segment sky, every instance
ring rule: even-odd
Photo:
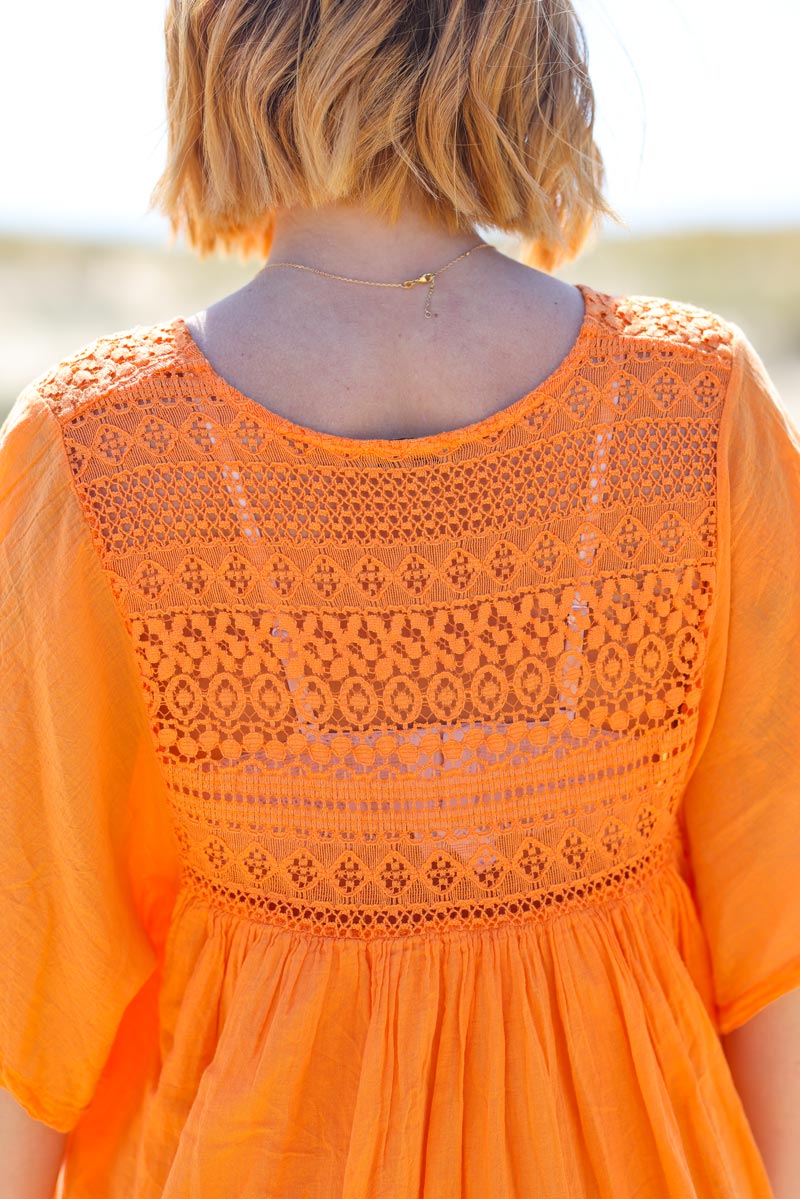
[[[607,198],[625,222],[624,234],[682,228],[781,226],[800,224],[800,169],[798,165],[796,61],[800,36],[800,7],[795,0],[761,0],[756,6],[741,0],[575,0],[587,36],[590,70],[597,100],[596,137],[607,164]],[[166,0],[71,0],[40,0],[35,4],[15,4],[4,18],[5,62],[0,77],[0,145],[5,178],[0,194],[0,232],[52,232],[80,236],[118,236],[167,244],[167,219],[146,211],[151,190],[162,168],[166,152],[163,29]]]

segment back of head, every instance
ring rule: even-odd
[[[169,218],[174,237],[182,230],[201,257],[219,248],[268,256],[276,209],[315,208],[338,202],[360,204],[391,222],[411,203],[456,234],[478,225],[521,237],[523,261],[547,270],[576,256],[599,216],[616,215],[603,197],[604,168],[594,137],[594,99],[582,26],[568,0],[241,0],[170,0],[166,17],[168,160],[151,202]]]

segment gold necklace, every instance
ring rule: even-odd
[[[419,283],[425,283],[429,285],[425,308],[425,318],[431,317],[430,302],[434,287],[436,276],[453,264],[479,248],[492,248],[490,243],[480,243],[461,254],[434,272],[426,272],[417,278],[398,283],[389,283],[359,280],[334,274],[299,264],[287,263],[267,263],[262,269],[262,271],[274,266],[288,266],[306,270],[339,280],[349,282],[382,287],[400,287],[408,289]]]

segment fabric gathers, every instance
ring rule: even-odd
[[[600,1199],[770,1199],[769,1183],[719,1039],[800,982],[800,436],[744,331],[712,312],[661,298],[607,295],[581,284],[586,316],[574,347],[549,378],[508,407],[464,428],[412,439],[355,439],[314,431],[277,415],[225,382],[199,350],[183,317],[102,337],[46,371],[21,392],[0,431],[0,733],[2,756],[0,1082],[35,1118],[68,1133],[63,1199]]]

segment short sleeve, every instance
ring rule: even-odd
[[[709,947],[719,1031],[724,1034],[743,1024],[767,1004],[800,985],[800,432],[776,391],[756,350],[735,324],[733,366],[719,429],[717,531],[717,609],[708,648],[698,734],[681,812],[694,896]]]
[[[175,892],[177,862],[166,813],[162,782],[132,642],[76,492],[57,416],[31,385],[20,394],[0,430],[0,755],[2,766],[2,835],[0,839],[0,924],[3,930],[0,981],[0,1083],[35,1118],[63,1132],[74,1128],[96,1091],[125,1010],[155,969],[164,935],[165,920]]]

